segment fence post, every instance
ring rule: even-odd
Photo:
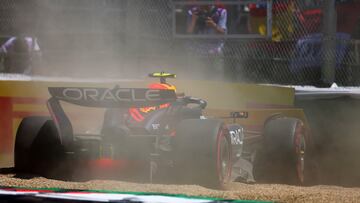
[[[336,9],[335,0],[325,0],[323,7],[323,42],[322,46],[323,54],[323,63],[321,71],[321,79],[322,85],[330,86],[334,83],[335,79],[336,57],[336,36],[337,22]]]
[[[272,31],[273,15],[272,13],[273,9],[273,0],[267,0],[267,35],[268,39],[272,40]]]

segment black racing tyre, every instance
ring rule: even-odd
[[[175,176],[181,178],[180,182],[188,184],[197,184],[208,187],[215,188],[222,188],[230,181],[232,165],[232,155],[231,142],[228,129],[226,127],[222,122],[217,120],[197,119],[188,119],[179,123],[174,140],[175,165],[177,169]]]
[[[23,172],[28,172],[33,173],[50,178],[60,178],[59,172],[62,167],[59,166],[64,166],[65,155],[63,147],[55,125],[53,121],[48,118],[44,117],[31,117],[23,120],[19,128],[17,135],[15,147],[15,168]],[[34,124],[34,128],[28,127]],[[40,124],[44,124],[40,127],[39,126]]]
[[[15,170],[18,172],[30,172],[32,168],[32,164],[30,160],[30,153],[32,146],[32,145],[38,134],[40,130],[45,123],[45,122],[51,118],[48,117],[35,116],[31,117],[28,117],[23,119],[18,128],[16,135],[14,153],[14,160]]]
[[[258,182],[279,183],[297,185],[311,185],[316,183],[317,177],[317,165],[313,157],[313,147],[308,133],[302,121],[295,118],[277,118],[267,122],[264,129],[264,137],[262,145],[257,153],[254,164],[254,174],[255,178]]]

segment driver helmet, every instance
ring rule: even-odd
[[[145,119],[144,116],[149,113],[156,110],[167,108],[171,105],[170,103],[166,103],[158,106],[154,106],[138,108],[131,108],[129,109],[129,113],[134,120],[138,122],[140,122],[144,120]],[[166,83],[153,83],[147,86],[149,87],[147,88],[151,89],[170,90],[174,90],[176,93],[176,87],[173,85]]]
[[[176,87],[173,85],[166,83],[153,83],[148,86],[149,90],[150,89],[171,90],[174,90],[176,93]],[[144,113],[147,113],[152,111],[155,110],[166,108],[170,106],[170,103],[166,103],[166,104],[159,105],[158,107],[156,106],[150,107],[146,107],[140,108],[140,111]]]

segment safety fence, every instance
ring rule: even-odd
[[[92,77],[97,76],[124,78],[144,76],[149,72],[159,70],[176,72],[183,77],[198,79],[231,80],[239,82],[289,84],[316,84],[326,70],[335,70],[335,81],[341,85],[358,85],[360,76],[360,23],[358,11],[360,7],[360,1],[336,1],[334,14],[330,16],[324,0],[272,0],[272,39],[265,38],[267,19],[266,8],[261,0],[253,0],[244,6],[236,7],[227,5],[225,1],[215,1],[216,5],[227,10],[227,23],[229,32],[239,29],[250,30],[264,36],[264,38],[190,38],[179,38],[174,35],[174,1],[167,0],[0,0],[0,43],[4,42],[12,36],[27,35],[37,40],[41,50],[41,60],[34,68],[34,73],[43,75]],[[218,44],[215,51],[207,46]]]

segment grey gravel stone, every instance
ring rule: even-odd
[[[270,200],[280,202],[360,202],[360,188],[347,188],[335,186],[323,186],[323,185],[308,187],[302,187],[285,185],[271,184],[253,184],[253,185],[238,183],[231,183],[223,190],[214,190],[194,185],[173,185],[151,184],[145,184],[106,180],[97,180],[82,182],[70,182],[47,179],[41,177],[19,178],[15,178],[13,174],[0,174],[0,185],[3,186],[27,187],[34,188],[53,188],[76,189],[106,190],[117,191],[146,192],[166,193],[177,194],[184,194],[194,196],[200,196],[231,199],[254,200]]]

